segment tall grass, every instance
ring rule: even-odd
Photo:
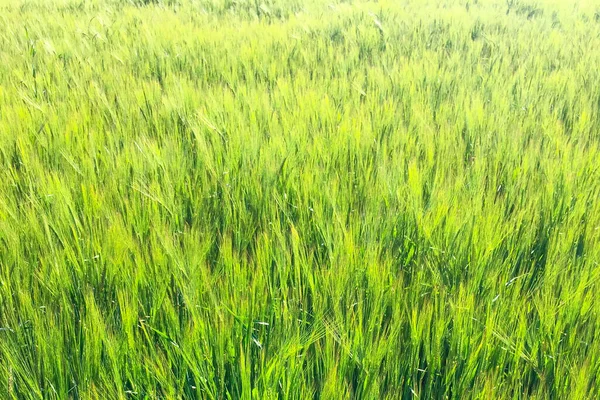
[[[502,1],[234,1],[0,0],[0,398],[96,399],[153,398],[249,399],[370,398],[529,398],[592,399],[600,396],[600,303],[596,300],[600,285],[600,25],[594,3]]]

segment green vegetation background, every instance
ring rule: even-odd
[[[526,398],[591,399],[600,397],[600,303],[596,300],[600,287],[600,7],[585,1],[310,1],[179,0],[147,1],[0,0],[0,398],[61,399],[181,398],[224,399]]]

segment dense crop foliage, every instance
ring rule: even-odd
[[[600,280],[600,10],[591,2],[500,0],[359,1],[111,0],[0,0],[0,398],[112,399],[123,398],[281,399],[333,398],[533,398],[590,399],[600,397]]]

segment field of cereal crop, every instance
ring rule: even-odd
[[[600,397],[600,89],[600,5],[593,1],[525,0],[88,0],[0,0],[0,399],[592,399]]]

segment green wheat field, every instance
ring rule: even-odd
[[[521,0],[0,0],[0,399],[597,399],[600,395],[600,7],[595,1]]]

